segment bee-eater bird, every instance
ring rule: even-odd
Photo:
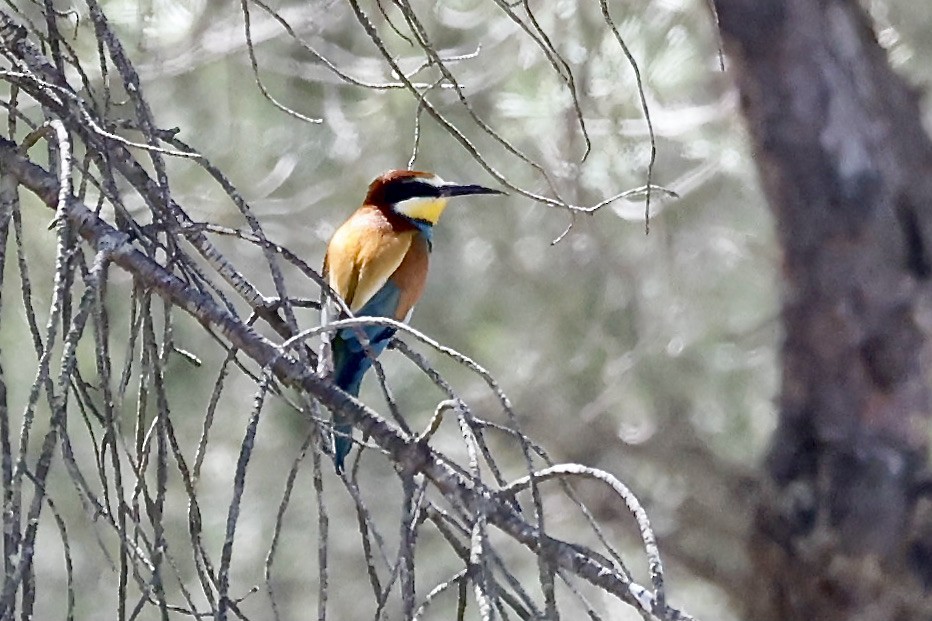
[[[323,274],[333,291],[340,295],[355,316],[386,317],[406,322],[423,291],[427,275],[429,254],[432,248],[432,231],[451,197],[480,194],[504,194],[499,191],[476,185],[463,185],[447,182],[432,173],[404,170],[385,172],[371,183],[363,204],[334,234],[329,243],[324,261]],[[337,386],[354,396],[358,396],[362,377],[372,364],[371,356],[378,356],[390,342],[395,330],[389,327],[373,326],[339,329],[330,339],[333,359],[333,379]],[[334,429],[334,455],[337,472],[342,472],[345,458],[351,447],[352,425],[341,422],[337,416]],[[327,322],[332,305],[323,304],[322,324]],[[368,341],[369,354],[359,338],[361,331]]]

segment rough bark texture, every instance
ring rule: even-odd
[[[925,589],[932,580],[932,537],[927,536],[929,508],[922,491],[928,444],[930,358],[928,336],[930,330],[929,279],[932,269],[932,145],[921,124],[917,93],[892,71],[864,13],[856,0],[716,0],[724,41],[732,63],[764,187],[775,215],[784,255],[785,287],[783,313],[785,336],[780,420],[766,463],[768,481],[759,502],[752,545],[758,572],[747,599],[748,618],[764,621],[771,619],[905,619],[930,617]]]

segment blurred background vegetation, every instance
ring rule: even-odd
[[[755,470],[775,423],[778,377],[780,259],[727,71],[721,72],[714,19],[702,1],[609,2],[615,24],[639,66],[658,148],[652,180],[680,194],[678,200],[653,195],[649,235],[645,235],[642,200],[621,200],[573,220],[572,230],[556,244],[571,215],[519,195],[454,203],[436,230],[429,287],[411,322],[417,329],[473,358],[493,374],[509,396],[526,431],[557,459],[602,467],[625,481],[646,504],[673,572],[670,588],[674,603],[701,619],[738,619],[739,578],[747,568],[743,546]],[[385,170],[406,167],[420,131],[414,168],[434,171],[447,179],[496,186],[495,180],[402,89],[368,89],[347,83],[323,65],[258,4],[247,5],[263,87],[281,104],[323,122],[312,124],[280,111],[261,94],[249,63],[241,5],[203,0],[111,0],[102,5],[139,70],[145,96],[160,127],[170,128],[228,175],[259,217],[269,238],[318,266],[332,230],[358,205],[370,180]],[[549,173],[562,197],[584,206],[647,182],[650,140],[633,71],[595,2],[531,2],[536,19],[573,70],[592,150],[588,151],[567,87],[538,47],[494,2],[447,0],[415,6],[443,57],[464,57],[449,63],[477,115]],[[307,432],[306,419],[280,402],[261,421],[235,551],[232,595],[241,596],[260,583],[285,480]],[[381,83],[394,79],[346,2],[279,2],[272,5],[299,37],[358,81]],[[272,581],[282,619],[305,619],[316,611],[316,522],[311,478],[302,470],[285,520]],[[241,376],[223,394],[199,488],[206,543],[220,549],[234,468],[255,386]],[[192,457],[223,352],[186,316],[173,325],[180,343],[204,362],[197,368],[177,356],[167,378],[176,429]],[[359,539],[351,499],[328,480],[333,562],[329,607],[333,619],[370,618],[375,607],[359,562]],[[880,0],[867,3],[892,62],[924,90],[932,81],[932,4]],[[113,575],[101,551],[114,542],[88,521],[70,532],[80,618],[106,618],[114,609]],[[519,187],[549,195],[542,175],[482,132],[449,89],[433,89],[427,98],[469,138],[488,163]],[[189,160],[169,159],[172,193],[195,220],[239,228],[245,223],[224,192]],[[0,348],[15,417],[33,379],[34,354],[23,310],[11,297],[3,308]],[[25,242],[38,318],[44,320],[50,300],[54,237],[47,231],[49,213],[24,196]],[[393,394],[415,428],[424,425],[442,393],[397,352],[382,357]],[[481,416],[505,422],[483,380],[452,362],[421,349]],[[583,485],[580,491],[615,539],[625,542],[635,569],[643,572],[632,522],[615,500]],[[45,593],[64,586],[65,577],[52,521],[36,558],[37,580]],[[259,249],[237,240],[217,237],[216,242],[265,293],[272,293]],[[55,3],[75,29],[69,42],[79,58],[95,59],[96,39],[84,5]],[[423,61],[417,48],[395,33],[373,4],[364,6],[402,68],[413,69]],[[186,496],[170,476],[166,517],[176,528],[169,544],[184,547]],[[129,277],[116,271],[110,296],[115,334],[127,333]],[[68,478],[59,472],[48,489],[61,512],[83,511]],[[554,499],[550,528],[585,541],[581,520]],[[444,560],[425,554],[417,572],[424,593],[445,570]],[[360,485],[373,492],[394,479],[364,457]],[[288,272],[290,294],[317,299],[317,287],[296,271]],[[267,619],[269,602],[256,593],[241,602],[244,614]],[[453,422],[435,441],[440,450],[462,453]],[[41,599],[36,618],[60,618],[66,602]],[[378,383],[365,381],[362,400],[384,410]],[[7,261],[4,293],[20,288],[15,261]],[[40,21],[40,6],[12,3],[18,17]],[[611,619],[638,618],[635,612],[604,600]],[[127,192],[129,211],[145,221],[147,208]],[[399,493],[392,491],[376,511],[397,512]],[[521,474],[520,451],[503,441],[512,466]],[[82,63],[92,84],[103,79],[92,60]],[[404,23],[396,6],[383,2],[388,18]],[[93,356],[80,360],[85,376],[94,376]],[[452,602],[433,611],[437,618],[451,618]],[[300,315],[302,327],[317,325],[315,312]],[[92,464],[92,445],[74,447]],[[533,559],[515,556],[534,575]],[[136,404],[126,399],[128,421]]]

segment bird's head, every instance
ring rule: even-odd
[[[436,224],[451,197],[476,194],[503,194],[503,192],[477,185],[463,185],[445,181],[435,174],[425,172],[405,170],[394,170],[385,173],[374,180],[370,185],[366,200],[366,204],[390,210],[404,217],[431,225]]]

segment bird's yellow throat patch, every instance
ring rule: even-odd
[[[436,224],[447,204],[448,198],[412,198],[400,202],[395,205],[395,211],[405,216],[413,219],[426,221],[432,224]]]

